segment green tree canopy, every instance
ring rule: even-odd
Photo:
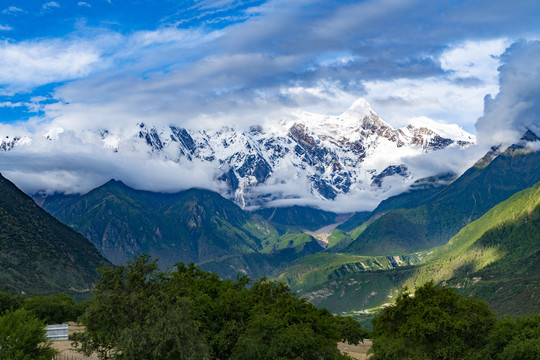
[[[475,298],[463,297],[450,288],[435,286],[433,282],[429,282],[417,289],[414,296],[405,289],[397,299],[395,305],[387,307],[373,319],[373,345],[371,351],[372,355],[371,360],[385,359],[389,360],[412,359],[440,360],[461,359],[471,359],[482,350],[486,343],[486,339],[496,320],[495,315],[489,309],[486,303]]]
[[[515,318],[516,319],[508,318],[498,321],[488,337],[488,342],[486,347],[477,359],[490,360],[533,360],[540,359],[540,315],[531,315]]]
[[[2,315],[5,311],[10,310],[15,310],[21,307],[22,307],[24,300],[22,296],[18,295],[14,295],[8,292],[0,292],[0,315]]]
[[[13,311],[8,309],[0,319],[0,359],[27,360],[50,360],[57,352],[50,347],[50,343],[46,337],[43,323],[24,309],[20,309]]]
[[[26,299],[23,306],[27,310],[47,324],[58,324],[70,321],[76,321],[78,317],[82,314],[80,306],[78,306],[70,296],[63,294],[55,294],[57,295],[41,296],[34,296]]]
[[[81,319],[87,330],[78,339],[85,353],[98,352],[101,359],[280,359],[348,359],[337,350],[337,342],[341,340],[358,343],[368,334],[358,323],[348,318],[337,317],[295,296],[286,285],[264,279],[254,282],[245,277],[238,277],[236,281],[219,279],[217,275],[202,271],[193,265],[178,264],[173,271],[160,272],[156,261],[141,255],[125,266],[101,268],[101,279],[95,287],[95,299]]]
[[[81,319],[86,328],[86,332],[78,335],[76,339],[82,346],[82,351],[88,355],[94,352],[102,359],[204,359],[207,350],[199,335],[198,325],[193,315],[193,309],[190,299],[180,292],[170,291],[170,279],[167,273],[160,272],[156,260],[152,261],[148,256],[144,255],[124,266],[100,268],[101,277],[94,290],[94,300]]]

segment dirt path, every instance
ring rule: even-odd
[[[61,352],[54,360],[98,360],[98,356],[94,354],[89,357],[87,357],[73,350],[72,344],[72,340],[67,340],[63,341],[55,341],[52,343],[52,347]],[[70,322],[69,325],[69,331],[68,333],[71,338],[73,333],[83,331],[85,328],[78,324]]]
[[[364,340],[364,342],[357,345],[352,345],[345,343],[338,343],[338,349],[344,353],[348,355],[353,359],[362,360],[368,359],[367,353],[370,348],[372,344],[370,340]]]

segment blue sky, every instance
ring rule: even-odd
[[[76,103],[80,108],[99,106],[112,108],[106,121],[149,116],[171,122],[199,123],[202,116],[229,122],[236,117],[248,122],[264,121],[264,117],[297,108],[325,113],[340,113],[358,97],[365,97],[383,118],[398,127],[414,117],[427,117],[438,121],[459,123],[472,133],[477,118],[482,115],[483,96],[498,92],[497,67],[501,65],[498,58],[510,44],[520,39],[538,39],[540,31],[540,3],[536,1],[417,1],[413,0],[341,1],[246,1],[224,0],[174,1],[130,1],[108,0],[68,1],[6,0],[0,10],[0,121],[5,123],[35,118],[45,121],[72,116]]]
[[[266,0],[252,1],[230,0],[84,0],[3,0],[0,4],[0,137],[63,131],[76,133],[106,129],[114,131],[142,122],[160,125],[175,125],[192,129],[228,126],[245,127],[277,120],[299,109],[325,114],[343,113],[359,96],[365,98],[382,118],[397,128],[418,120],[460,124],[467,131],[477,134],[479,142],[487,146],[515,138],[526,128],[540,128],[540,1],[522,0],[377,0],[355,1],[316,0]],[[26,182],[47,183],[46,175],[25,165],[32,162],[36,152],[44,154],[59,174],[56,180],[70,178],[63,156],[76,150],[65,147],[66,154],[55,154],[60,150],[35,149],[10,172],[22,180],[31,173],[35,176]],[[73,184],[93,171],[90,167],[71,179]]]

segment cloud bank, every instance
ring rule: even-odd
[[[478,119],[476,126],[479,140],[482,144],[491,145],[515,143],[528,129],[540,136],[540,41],[519,41],[508,48],[502,57],[503,64],[499,69],[499,79],[500,91],[495,97],[486,96],[485,100],[484,115]]]
[[[32,148],[0,154],[0,171],[10,175],[27,193],[39,190],[81,192],[115,177],[137,188],[171,192],[195,185],[192,174],[197,174],[197,185],[217,189],[211,175],[213,170],[200,165],[181,165],[164,160],[125,156],[91,146],[86,134],[106,128],[119,133],[137,123],[172,125],[194,129],[219,128],[225,125],[240,128],[279,121],[298,109],[325,114],[339,114],[359,97],[365,97],[384,120],[397,127],[419,118],[459,124],[467,131],[477,131],[480,151],[444,152],[409,160],[408,167],[426,176],[449,169],[462,172],[487,147],[502,142],[511,143],[527,129],[538,130],[540,58],[538,41],[514,40],[539,38],[539,29],[530,25],[540,23],[540,2],[532,1],[479,0],[456,2],[381,0],[377,1],[291,0],[249,1],[209,0],[180,2],[156,1],[128,9],[119,2],[42,2],[37,9],[13,7],[1,9],[0,70],[0,111],[19,111],[21,121],[4,125],[0,115],[0,136],[32,136]],[[346,205],[351,210],[380,201],[360,193]],[[268,190],[289,194],[302,193],[288,180],[287,184],[268,184]],[[61,139],[57,146],[35,134],[56,133]],[[43,16],[42,4],[48,4],[48,17]],[[324,206],[335,208],[341,198]],[[35,31],[22,25],[37,23]],[[46,18],[55,26],[38,23]],[[301,196],[309,204],[309,193]]]

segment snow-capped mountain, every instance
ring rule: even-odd
[[[12,149],[15,145],[16,144],[20,146],[21,145],[29,144],[31,142],[29,138],[25,136],[21,137],[17,136],[13,137],[6,135],[4,138],[0,139],[0,151],[8,151]]]
[[[133,152],[152,158],[159,158],[177,162],[179,167],[187,162],[213,164],[215,180],[225,185],[225,195],[244,206],[256,205],[271,200],[296,196],[292,193],[277,191],[281,184],[292,182],[319,199],[333,199],[340,194],[345,194],[356,191],[384,191],[388,177],[411,181],[416,180],[404,163],[404,159],[449,147],[464,148],[475,142],[475,137],[455,125],[438,125],[438,131],[432,130],[423,123],[395,129],[381,119],[362,98],[338,117],[299,112],[289,118],[273,124],[252,126],[244,130],[226,126],[219,130],[191,130],[176,126],[158,126],[142,123],[117,131],[106,129],[85,132],[81,137],[85,141],[121,154]],[[0,150],[15,150],[19,146],[31,146],[31,139],[20,140],[12,137],[9,143],[2,140]],[[51,141],[58,139],[65,130],[54,128],[42,135]]]

